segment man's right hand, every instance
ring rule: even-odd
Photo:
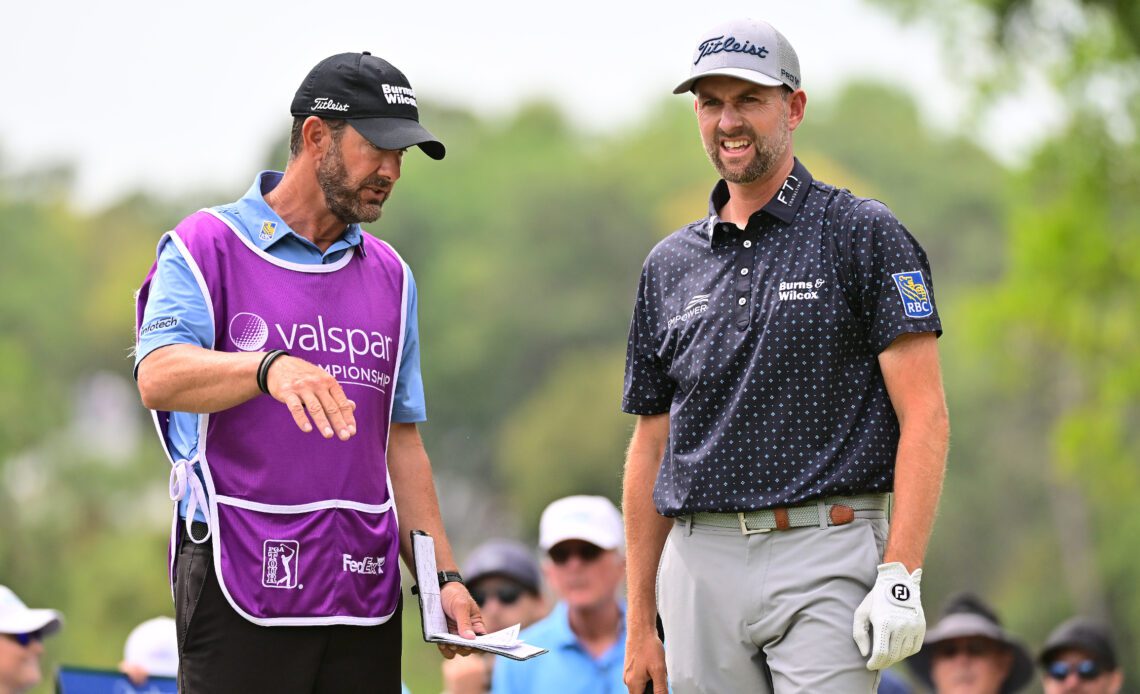
[[[266,382],[270,395],[287,406],[297,426],[305,433],[312,431],[314,425],[325,438],[337,436],[342,440],[347,440],[357,433],[354,415],[355,403],[347,397],[339,383],[325,370],[300,358],[289,356],[283,356],[273,361],[266,376]]]
[[[668,694],[667,675],[663,643],[653,630],[643,635],[639,635],[632,632],[627,635],[624,674],[624,681],[630,694],[645,694],[648,682],[652,681],[652,691],[656,694]]]

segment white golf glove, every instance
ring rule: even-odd
[[[918,652],[925,636],[926,624],[920,598],[921,568],[909,575],[901,562],[879,564],[876,584],[854,613],[853,637],[862,655],[870,658],[867,663],[868,670],[882,670]]]

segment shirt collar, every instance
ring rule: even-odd
[[[299,242],[312,245],[310,241],[295,233],[265,201],[264,196],[275,188],[283,178],[283,172],[268,170],[259,173],[251,186],[242,198],[232,204],[224,206],[225,211],[242,219],[245,232],[253,244],[264,251],[288,236],[293,236]],[[347,226],[341,237],[324,252],[325,256],[354,247],[363,255],[364,251],[362,228],[357,223]]]
[[[793,168],[776,194],[759,210],[752,215],[753,219],[761,213],[765,213],[787,224],[791,223],[806,196],[813,178],[798,158],[794,158]],[[726,181],[721,178],[714,187],[710,195],[708,224],[705,231],[706,237],[712,240],[714,232],[721,221],[718,212],[728,202],[730,195]]]

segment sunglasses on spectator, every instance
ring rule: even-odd
[[[604,550],[599,546],[584,542],[568,543],[557,544],[551,548],[548,553],[553,562],[558,565],[562,565],[568,562],[573,556],[577,556],[585,563],[596,560]]]
[[[1075,672],[1080,680],[1093,680],[1103,674],[1103,670],[1096,661],[1090,659],[1086,659],[1075,663],[1071,663],[1063,661],[1056,661],[1050,664],[1045,671],[1050,678],[1060,681],[1067,679],[1069,675]]]
[[[992,653],[996,645],[983,639],[968,639],[970,640],[953,641],[955,640],[940,642],[934,646],[933,653],[934,657],[955,658],[960,652],[972,657],[980,657]]]
[[[524,591],[522,587],[515,585],[501,585],[497,589],[488,591],[484,589],[471,589],[471,595],[479,607],[483,607],[489,598],[493,597],[501,604],[505,606],[514,604],[521,596]]]
[[[33,642],[42,642],[44,635],[41,629],[33,632],[14,634],[4,634],[24,647],[28,647]]]

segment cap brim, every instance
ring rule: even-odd
[[[384,118],[372,118],[352,119],[348,122],[364,137],[379,148],[390,150],[396,150],[417,146],[432,159],[439,160],[444,158],[446,151],[444,145],[416,121],[408,118],[388,117]]]
[[[706,77],[715,76],[725,76],[732,77],[764,86],[783,86],[783,82],[757,71],[739,68],[730,68],[726,67],[707,71],[689,78],[681,83],[673,90],[673,94],[681,94],[691,91],[696,82]]]
[[[6,620],[0,626],[0,633],[15,634],[30,633],[40,631],[46,637],[59,631],[62,626],[62,617],[58,611],[47,609],[28,609]]]
[[[1007,694],[1021,690],[1033,677],[1033,662],[1027,648],[1019,641],[1009,638],[995,638],[984,636],[1006,646],[1013,652],[1013,660],[1008,674],[1001,690],[1002,694]],[[905,662],[915,676],[929,687],[933,688],[932,671],[932,663],[933,645],[948,639],[969,636],[983,636],[983,634],[971,633],[954,633],[949,631],[931,641],[925,641],[919,652],[907,658]]]

